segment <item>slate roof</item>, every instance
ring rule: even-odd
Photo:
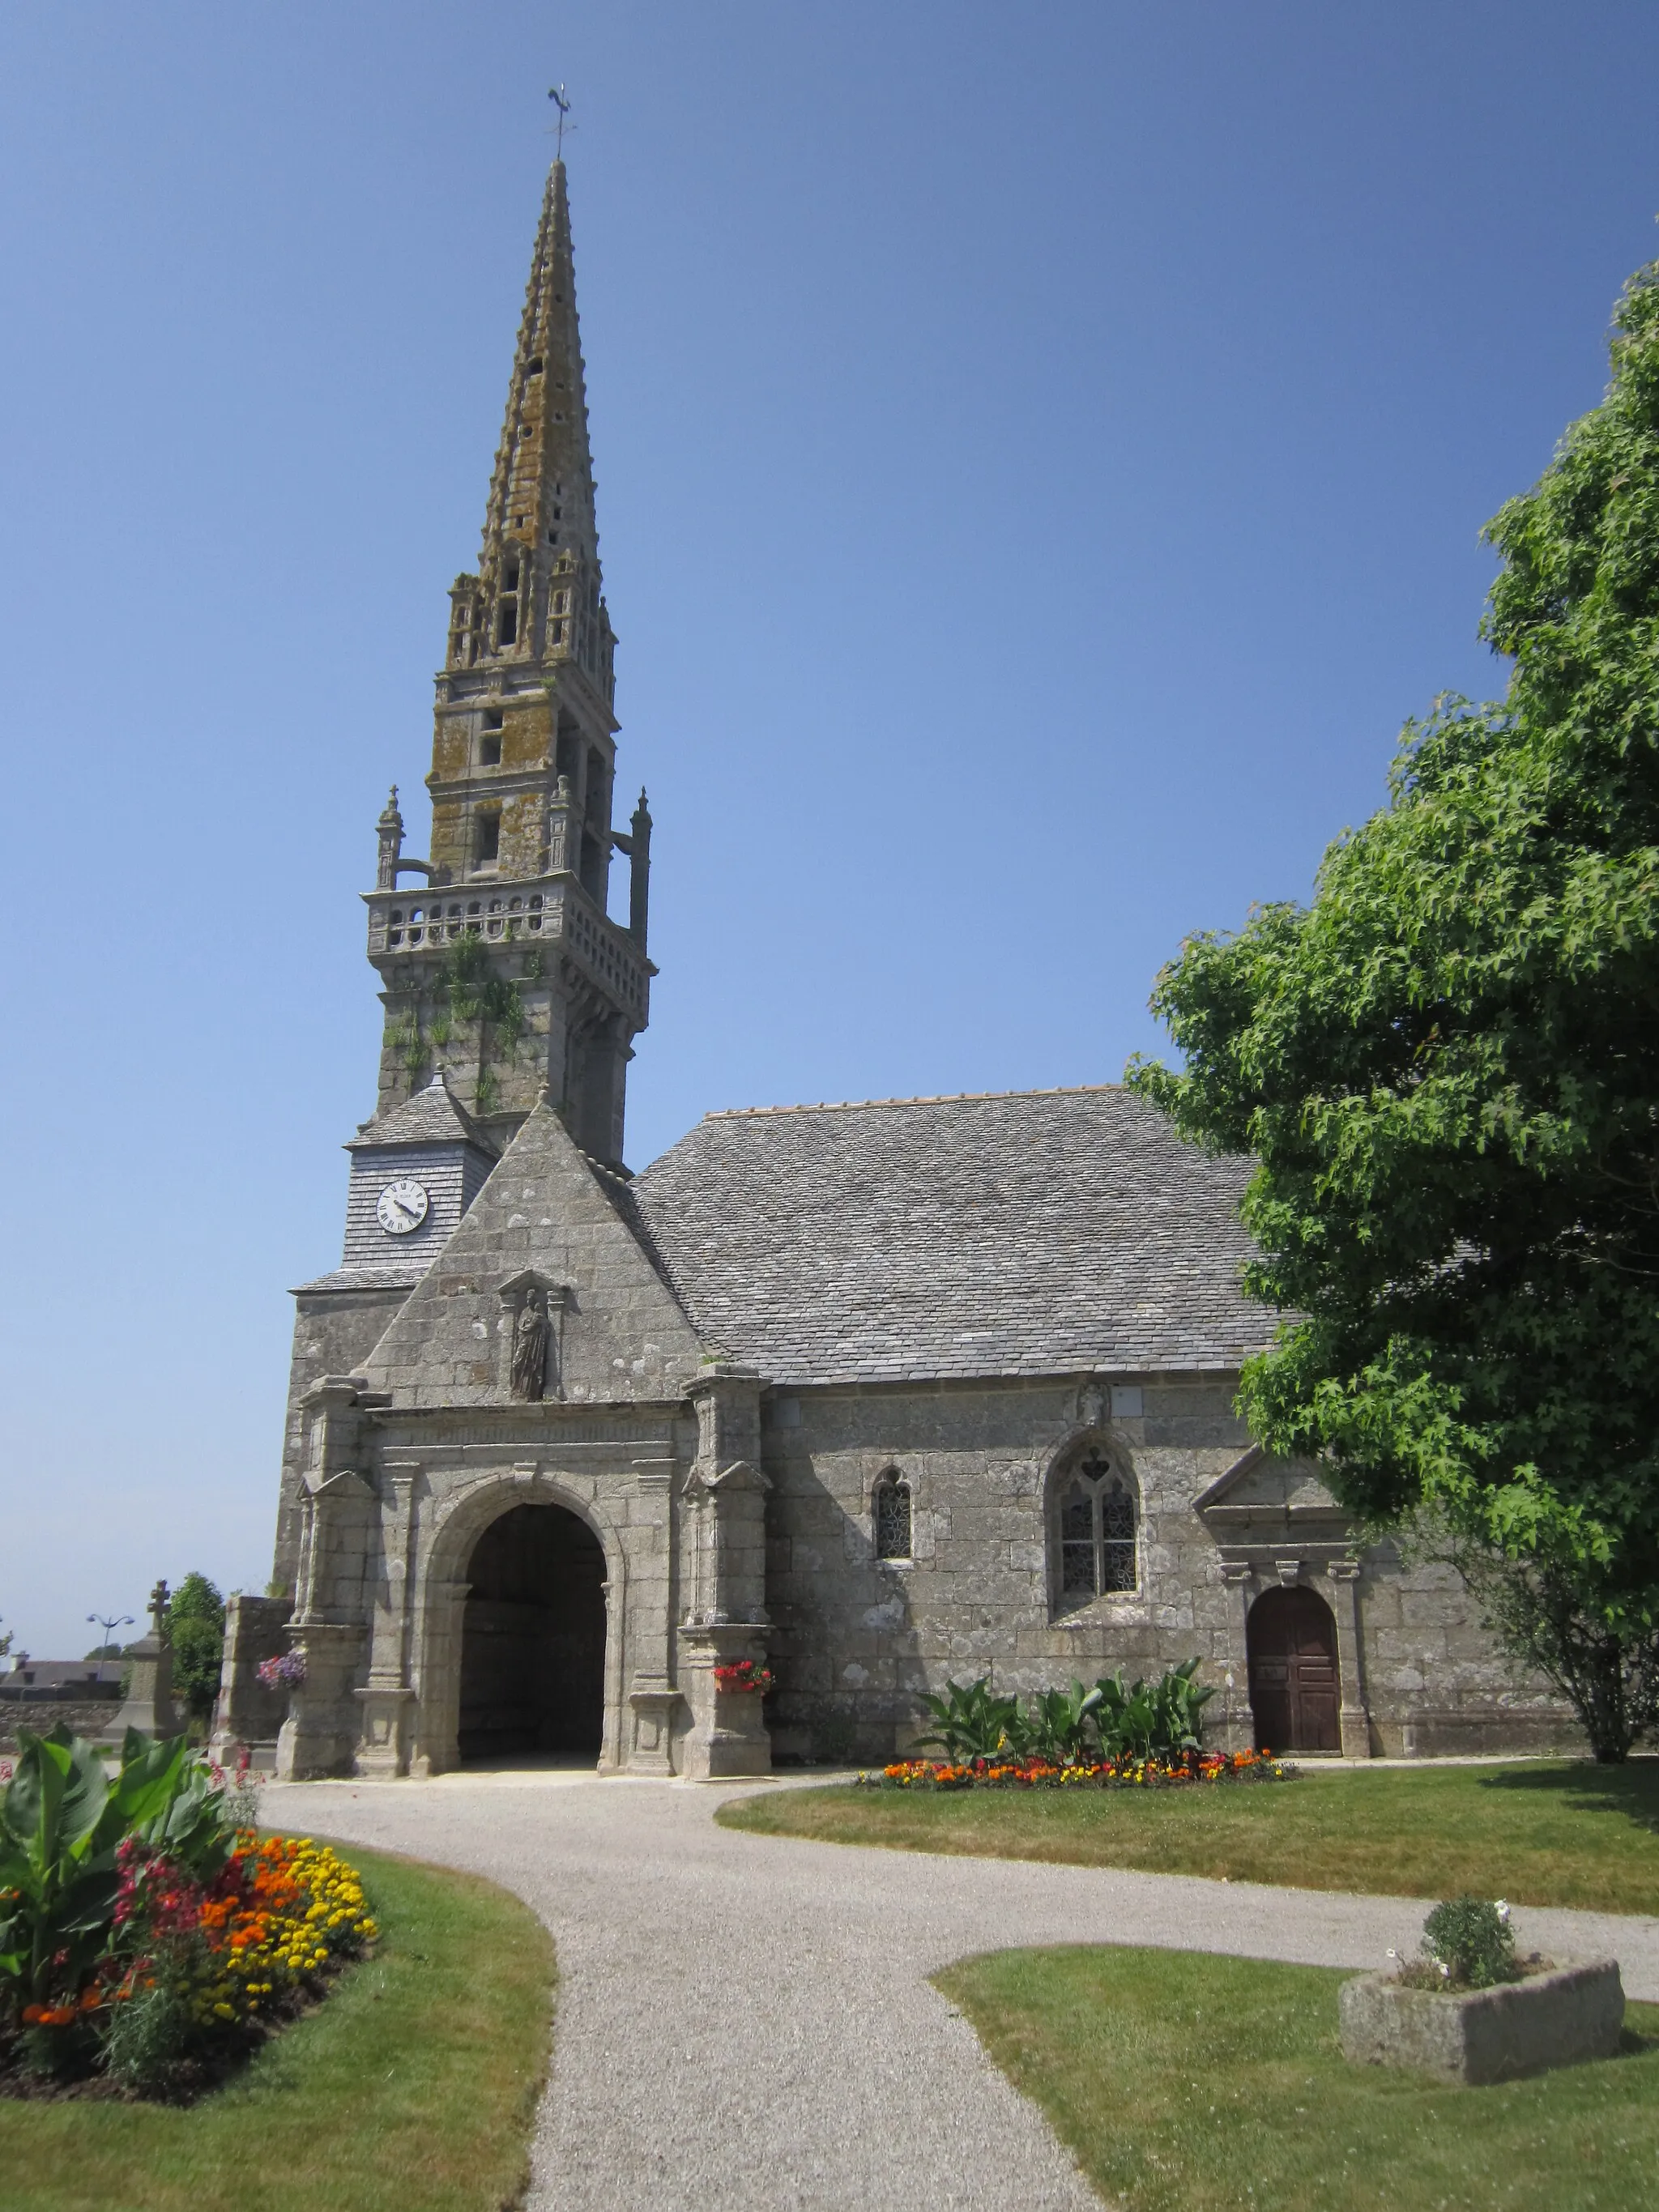
[[[295,1287],[292,1295],[337,1291],[359,1291],[411,1290],[423,1279],[424,1268],[412,1267],[407,1261],[383,1265],[337,1268]]]
[[[635,1180],[626,1201],[703,1340],[781,1384],[997,1376],[1233,1369],[1272,1334],[1272,1316],[1243,1297],[1237,1275],[1251,1249],[1236,1210],[1249,1163],[1210,1158],[1182,1143],[1155,1109],[1115,1087],[712,1114]]]
[[[459,1103],[451,1096],[441,1070],[430,1083],[387,1114],[365,1125],[344,1148],[350,1151],[395,1145],[463,1140],[493,1156],[493,1150]]]

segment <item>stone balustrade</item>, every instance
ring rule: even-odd
[[[364,894],[368,913],[368,957],[377,966],[400,955],[439,952],[472,932],[486,943],[512,942],[529,948],[556,943],[561,955],[572,959],[644,1024],[647,999],[646,961],[627,932],[597,912],[568,875],[558,875],[498,885],[477,883],[434,889],[421,886]]]

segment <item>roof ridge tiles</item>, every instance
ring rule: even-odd
[[[836,1112],[937,1103],[978,1103],[1000,1099],[1096,1094],[1123,1091],[1121,1083],[1046,1086],[1038,1088],[913,1096],[836,1102],[822,1102],[708,1110],[702,1117],[705,1121],[725,1119],[757,1118],[821,1112]]]

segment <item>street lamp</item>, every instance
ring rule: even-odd
[[[100,1639],[100,1654],[106,1656],[106,1647],[113,1641],[112,1632],[116,1626],[133,1624],[133,1616],[105,1617],[94,1613],[86,1617],[88,1623],[99,1626],[104,1632]]]

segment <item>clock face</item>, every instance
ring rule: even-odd
[[[383,1232],[392,1236],[403,1236],[418,1229],[426,1219],[429,1207],[429,1195],[423,1186],[410,1178],[393,1182],[381,1191],[376,1202],[376,1217]]]

